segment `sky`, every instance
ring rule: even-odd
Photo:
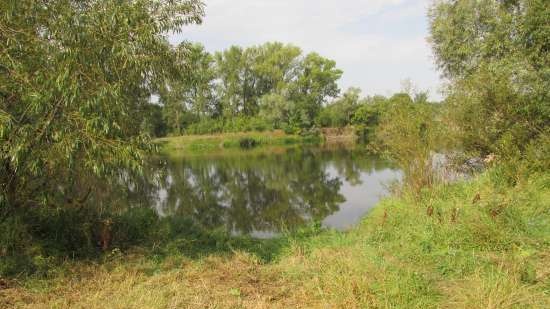
[[[433,61],[433,57],[427,40],[428,34],[428,22],[426,14],[430,0],[206,0],[206,14],[203,24],[184,27],[181,33],[170,36],[170,41],[175,44],[184,40],[202,43],[211,52],[227,49],[231,44],[245,47],[275,41],[296,45],[306,53],[315,51],[325,57],[336,61],[337,66],[345,72],[338,85],[344,90],[351,86],[361,88],[364,95],[372,95],[376,94],[389,95],[400,90],[403,79],[410,79],[419,90],[428,90],[432,99],[438,99],[441,82]]]

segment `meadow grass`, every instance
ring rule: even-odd
[[[149,249],[137,248],[125,253],[115,251],[105,256],[103,262],[69,263],[50,275],[48,279],[30,279],[17,283],[9,283],[11,288],[0,290],[0,307],[7,308],[495,308],[550,308],[550,174],[539,174],[513,187],[498,183],[490,171],[471,181],[439,186],[421,192],[420,196],[405,193],[384,200],[358,226],[347,232],[305,230],[279,239],[255,244],[273,252],[269,258],[245,247],[237,247],[224,253],[209,253],[196,258],[175,251],[161,256],[151,254]]]
[[[321,142],[321,138],[306,137],[298,135],[289,135],[280,130],[274,131],[254,132],[227,133],[208,135],[186,135],[174,137],[169,137],[156,139],[155,143],[160,146],[161,153],[174,156],[174,155],[181,156],[211,154],[224,154],[242,150],[245,145],[249,145],[253,148],[264,146],[284,146],[302,144],[317,144]]]

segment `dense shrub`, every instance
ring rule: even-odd
[[[381,108],[379,105],[369,104],[363,104],[356,110],[352,118],[352,122],[355,126],[355,130],[356,134],[360,140],[365,142],[369,142],[373,140],[376,127],[378,126],[381,115]]]
[[[139,208],[131,209],[120,214],[101,211],[90,206],[86,208],[42,208],[28,209],[24,212],[15,213],[0,223],[0,275],[13,275],[21,273],[47,273],[48,269],[55,267],[56,261],[60,262],[68,257],[75,258],[87,258],[100,256],[102,250],[102,239],[107,230],[109,240],[108,249],[117,248],[122,248],[156,241],[160,237],[157,231],[160,227],[161,220],[151,208]]]
[[[533,146],[546,139],[550,122],[550,80],[549,76],[550,60],[550,28],[547,21],[550,15],[550,7],[547,0],[532,0],[506,1],[486,0],[484,1],[435,1],[430,11],[431,40],[437,64],[450,83],[448,89],[448,119],[451,127],[460,142],[459,148],[473,155],[482,155],[495,154],[503,164],[510,168],[509,172],[501,175],[511,181],[517,180],[519,162],[526,159]]]
[[[436,110],[433,105],[426,103],[415,103],[406,95],[397,95],[390,99],[390,107],[380,120],[380,124],[376,132],[376,141],[375,148],[397,163],[404,173],[404,183],[413,192],[419,194],[422,189],[434,184],[434,175],[432,169],[432,153],[440,147],[439,142],[444,133],[442,124],[437,119]]]
[[[247,149],[253,148],[257,146],[258,146],[259,142],[255,139],[250,137],[244,137],[246,138],[242,138],[239,140],[239,144],[240,148]]]
[[[364,100],[360,102],[360,89],[356,88],[350,88],[339,98],[322,109],[316,120],[317,125],[324,127],[343,127],[351,124],[352,119],[355,112],[360,105],[365,103]]]

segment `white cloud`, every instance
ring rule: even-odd
[[[427,35],[426,10],[429,0],[222,0],[207,0],[206,16],[203,25],[187,27],[179,34],[170,38],[174,43],[184,39],[201,42],[211,51],[224,49],[232,45],[247,46],[261,44],[268,41],[277,41],[296,44],[307,52],[316,51],[324,56],[335,60],[340,68],[344,70],[344,76],[341,82],[341,87],[359,86],[368,94],[380,93],[385,94],[399,90],[401,79],[412,78],[421,88],[430,89],[433,95],[440,81],[430,58],[430,49],[425,40]]]

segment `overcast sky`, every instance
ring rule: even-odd
[[[336,61],[338,67],[345,72],[339,84],[344,89],[353,86],[360,87],[365,95],[380,94],[387,95],[400,90],[402,80],[410,78],[419,88],[429,90],[432,98],[439,98],[440,79],[433,63],[433,58],[426,39],[428,35],[428,26],[426,14],[430,0],[206,0],[206,16],[202,25],[184,27],[183,32],[170,38],[173,44],[185,40],[200,42],[211,52],[225,49],[232,45],[248,46],[261,44],[270,41],[290,43],[302,48],[306,52],[315,51],[326,57]]]

